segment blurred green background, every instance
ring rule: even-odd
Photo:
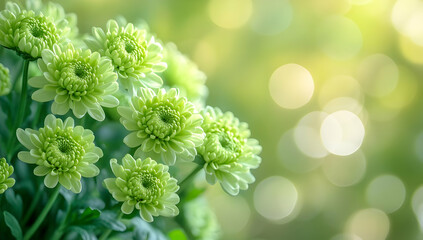
[[[207,85],[209,89],[207,104],[231,111],[242,120],[249,123],[253,137],[258,139],[263,147],[261,168],[254,170],[256,181],[249,190],[236,197],[227,196],[218,186],[209,189],[207,195],[223,229],[223,239],[325,239],[338,240],[423,239],[423,127],[423,103],[421,99],[423,65],[423,0],[178,0],[141,1],[137,0],[59,0],[67,12],[77,13],[80,33],[89,33],[93,26],[104,27],[107,20],[121,15],[134,22],[140,19],[146,20],[152,30],[162,41],[176,43],[180,51],[193,59],[208,76]]]

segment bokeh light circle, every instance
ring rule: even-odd
[[[254,192],[254,205],[257,211],[264,217],[270,220],[277,221],[281,220],[288,217],[292,214],[297,203],[298,197],[298,193],[296,188],[294,184],[289,180],[283,177],[279,176],[272,176],[260,182],[257,186]]]
[[[323,109],[324,111],[328,113],[332,113],[337,111],[346,110],[358,115],[362,112],[363,108],[362,104],[357,101],[356,99],[348,97],[341,97],[332,100],[325,105]]]
[[[389,232],[390,226],[389,218],[383,211],[376,209],[365,209],[356,213],[352,216],[348,222],[348,232],[357,236],[363,240],[385,240]]]
[[[386,95],[390,93],[394,90],[397,85],[399,77],[399,71],[397,66],[393,60],[387,56],[382,54],[377,54],[366,57],[360,64],[358,70],[358,74],[357,78],[360,82],[364,91],[368,94],[375,97],[381,97]]]
[[[270,79],[269,84],[269,88],[270,94],[273,100],[280,106],[284,108],[291,109],[295,109],[301,107],[309,102],[313,94],[314,90],[314,84],[313,79],[309,71],[303,67],[297,64],[287,64],[280,67],[274,71]]]
[[[356,55],[360,50],[362,46],[362,35],[360,30],[356,23],[349,19],[345,17],[341,16],[331,16],[324,19],[317,29],[317,40],[320,47],[323,52],[329,56],[337,60],[342,60],[349,59]]]
[[[423,25],[421,24],[423,20],[423,2],[419,0],[398,0],[395,4],[392,10],[392,15],[391,17],[393,24],[398,31],[404,35],[409,37],[412,41],[421,46],[423,46]]]
[[[353,113],[345,110],[341,110],[333,113],[327,116],[323,122],[320,130],[321,134],[322,141],[327,150],[331,153],[342,156],[350,155],[359,149],[364,139],[365,131],[363,124],[359,117]]]
[[[339,234],[331,238],[330,240],[362,240],[361,238],[356,235],[352,234],[348,234],[344,233],[345,234]]]
[[[251,26],[254,32],[264,35],[275,35],[279,33],[288,28],[292,20],[293,16],[293,10],[291,5],[288,0],[253,0],[253,14],[251,18]]]
[[[413,211],[419,223],[421,231],[423,231],[423,186],[420,186],[419,188],[414,191],[412,198],[412,203],[411,201]]]
[[[216,215],[218,219],[219,224],[224,232],[228,234],[236,234],[242,231],[247,225],[249,221],[251,215],[251,211],[247,201],[241,196],[233,197],[223,193],[222,193],[218,187],[217,190],[212,193],[214,194],[209,194],[210,204]]]
[[[363,93],[360,85],[358,81],[351,76],[343,75],[338,75],[340,76],[335,76],[325,81],[321,87],[319,93],[319,98],[318,98],[320,106],[322,107],[324,106],[334,99],[339,98],[351,98],[355,99],[359,102],[363,102]]]
[[[224,28],[231,29],[238,28],[244,25],[249,19],[252,13],[252,0],[211,0],[209,3],[209,15],[212,21],[218,26]]]
[[[367,201],[370,206],[383,210],[387,213],[391,213],[397,210],[401,207],[404,202],[406,194],[406,190],[404,185],[402,181],[398,177],[391,175],[383,175],[374,179],[368,186],[366,191],[366,195]]]
[[[333,184],[340,187],[345,187],[353,185],[359,182],[363,177],[366,170],[366,160],[364,155],[360,150],[355,153],[347,156],[338,156],[332,155],[328,157],[325,161],[322,166],[324,174],[329,181]]]
[[[322,163],[323,159],[310,158],[302,153],[298,148],[295,142],[294,135],[294,130],[291,129],[284,133],[281,137],[277,147],[277,153],[280,161],[285,168],[293,172],[298,173],[303,173],[308,172],[318,167]]]
[[[320,127],[323,121],[328,114],[324,112],[315,111],[308,114],[303,117],[298,123],[294,130],[294,139],[297,146],[300,151],[307,156],[314,158],[322,158],[327,156],[328,152],[323,145],[320,135]]]

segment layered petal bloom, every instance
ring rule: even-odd
[[[41,57],[42,50],[47,49],[52,49],[54,44],[61,44],[69,40],[67,38],[73,34],[76,28],[76,18],[72,15],[66,15],[63,9],[60,5],[51,3],[44,7],[40,7],[36,9],[21,9],[17,3],[7,2],[5,10],[0,12],[0,44],[6,47],[14,50],[26,58],[33,60]]]
[[[194,160],[196,153],[196,147],[198,147],[203,143],[204,133],[201,127],[202,119],[201,115],[197,113],[193,104],[183,97],[179,97],[179,92],[175,89],[170,89],[167,93],[164,89],[160,89],[157,94],[153,90],[146,88],[141,88],[136,96],[132,97],[130,107],[118,107],[118,111],[121,116],[121,122],[131,133],[125,137],[124,142],[126,145],[132,148],[138,147],[134,156],[150,157],[161,160],[168,165],[173,165],[177,159],[181,160],[190,161]]]
[[[45,176],[44,181],[46,187],[53,188],[59,183],[66,188],[76,193],[81,192],[81,177],[93,177],[99,175],[99,169],[94,165],[103,155],[102,150],[94,145],[94,136],[91,130],[85,129],[80,126],[74,126],[74,120],[69,117],[64,122],[51,114],[46,117],[44,127],[38,130],[28,129],[17,129],[17,137],[21,144],[30,151],[19,151],[18,158],[25,163],[38,165],[34,170],[35,176]]]
[[[6,95],[10,92],[11,88],[11,84],[10,80],[9,69],[4,66],[4,65],[0,63],[0,96]]]
[[[41,102],[54,101],[51,107],[52,113],[62,115],[66,114],[71,109],[77,118],[83,117],[87,112],[93,118],[102,122],[105,118],[105,114],[102,107],[116,107],[119,103],[118,99],[112,95],[119,87],[117,80],[117,74],[113,71],[113,67],[110,60],[104,57],[101,57],[99,53],[89,50],[75,49],[73,45],[69,44],[61,48],[55,44],[52,50],[44,50],[42,54],[42,59],[37,60],[39,67],[43,75],[31,78],[28,83],[33,87],[41,88],[33,93],[32,99]]]
[[[13,187],[15,183],[15,179],[9,177],[13,174],[14,170],[13,166],[11,166],[7,163],[5,158],[1,158],[0,161],[0,194],[4,193],[7,189]]]
[[[106,32],[100,28],[93,28],[93,37],[87,38],[85,42],[92,50],[100,52],[102,55],[111,59],[119,78],[120,83],[133,94],[135,93],[137,88],[142,87],[148,87],[157,88],[162,85],[162,80],[156,73],[166,70],[166,64],[162,60],[162,47],[159,43],[155,42],[154,37],[147,38],[145,29],[137,29],[133,24],[129,23],[124,26],[120,26],[115,20],[108,20]]]
[[[203,72],[199,70],[197,65],[177,49],[176,45],[172,43],[165,44],[164,53],[164,61],[167,63],[168,67],[165,71],[161,73],[164,83],[164,85],[170,88],[179,88],[181,96],[187,97],[191,101],[196,102],[200,101],[204,101],[208,93],[208,89],[205,85],[206,80],[206,76]]]
[[[223,113],[219,108],[206,107],[202,112],[204,119],[202,126],[206,135],[204,140],[204,144],[197,148],[198,152],[206,162],[204,166],[207,181],[213,185],[217,180],[224,190],[232,195],[237,195],[240,189],[244,190],[248,189],[248,184],[254,183],[255,179],[250,170],[258,167],[261,162],[261,158],[257,155],[261,152],[261,147],[256,139],[250,138],[250,132],[246,123],[241,122],[230,112]]]
[[[168,172],[168,166],[160,164],[149,158],[142,160],[139,158],[135,160],[131,155],[127,154],[122,160],[122,165],[118,164],[116,159],[111,159],[110,164],[113,172],[116,178],[108,178],[104,180],[106,187],[116,200],[123,203],[121,207],[122,212],[126,214],[131,214],[135,208],[140,211],[140,215],[146,222],[153,222],[153,216],[163,216],[170,217],[178,215],[179,211],[176,205],[179,201],[179,196],[175,193],[179,188],[176,179],[172,178]]]

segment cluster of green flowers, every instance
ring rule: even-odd
[[[237,195],[240,189],[244,190],[255,180],[250,170],[259,167],[261,148],[257,140],[251,138],[247,124],[241,122],[230,112],[223,113],[219,108],[203,107],[207,91],[205,84],[206,77],[192,61],[178,51],[174,44],[168,43],[165,48],[145,29],[137,28],[132,23],[120,24],[114,20],[108,21],[105,29],[94,27],[91,36],[84,38],[85,48],[75,47],[77,37],[76,18],[71,14],[66,14],[61,6],[56,4],[43,5],[37,0],[34,4],[29,1],[25,9],[15,3],[7,2],[5,10],[0,12],[0,45],[13,50],[27,61],[37,61],[41,75],[30,78],[27,83],[36,90],[32,92],[32,99],[40,103],[51,102],[51,113],[46,116],[43,126],[37,130],[17,128],[16,137],[26,150],[18,153],[18,158],[23,162],[37,165],[33,170],[34,175],[44,177],[44,185],[54,189],[58,184],[75,193],[80,193],[82,189],[81,178],[90,178],[98,176],[101,170],[95,165],[103,156],[103,151],[94,144],[94,133],[81,124],[76,126],[73,117],[68,117],[64,120],[53,115],[71,115],[69,109],[76,118],[84,118],[88,115],[97,121],[104,121],[107,116],[102,107],[117,109],[121,123],[130,133],[122,140],[127,146],[134,149],[134,155],[125,154],[120,165],[115,158],[110,160],[110,167],[115,177],[104,179],[104,185],[116,201],[122,202],[121,213],[131,214],[136,207],[143,220],[150,222],[157,216],[175,216],[179,214],[178,181],[169,173],[169,167],[180,161],[192,161],[197,158],[203,161],[194,161],[204,170],[207,181],[211,184],[219,182],[224,190],[232,195]],[[2,158],[0,162],[1,184],[0,193],[13,186],[14,180],[9,177],[14,171]],[[0,64],[0,96],[10,93],[9,71]],[[131,99],[126,102],[118,99]]]

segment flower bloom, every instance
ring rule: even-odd
[[[6,162],[5,158],[1,158],[0,161],[0,194],[4,193],[7,189],[13,187],[15,183],[15,179],[9,177],[13,174],[14,170],[13,166],[11,166]]]
[[[248,184],[252,183],[256,180],[249,170],[258,167],[261,162],[261,158],[257,155],[261,152],[261,147],[256,139],[250,138],[250,132],[246,123],[241,122],[230,112],[223,113],[219,108],[206,107],[202,113],[204,120],[202,126],[206,135],[204,140],[204,144],[197,148],[199,154],[202,155],[205,162],[204,168],[206,173],[206,178],[209,183],[213,184],[217,181],[221,184],[222,188],[231,195],[237,195],[240,189],[244,190],[248,189]]]
[[[0,63],[0,96],[7,95],[10,91],[11,86],[9,73],[9,69],[4,66],[4,65]]]
[[[168,172],[168,166],[160,164],[149,158],[142,160],[139,157],[136,161],[131,155],[128,154],[122,159],[123,165],[119,165],[116,159],[111,159],[110,164],[113,172],[116,178],[108,178],[104,180],[106,187],[116,200],[123,203],[121,207],[122,212],[126,214],[131,214],[135,208],[140,210],[140,215],[146,222],[153,222],[153,216],[164,216],[169,217],[178,215],[179,211],[176,205],[179,201],[179,196],[175,193],[179,188],[176,179],[172,178]]]
[[[42,50],[47,49],[52,49],[54,44],[59,44],[68,41],[68,37],[76,27],[75,21],[73,20],[72,15],[66,15],[62,7],[57,4],[49,4],[44,8],[29,10],[21,9],[18,4],[10,2],[6,2],[6,9],[0,12],[0,44],[16,51],[23,56],[32,60],[41,57]]]
[[[170,89],[167,93],[164,89],[160,89],[157,94],[153,90],[146,88],[141,88],[137,96],[133,96],[130,107],[118,107],[118,111],[121,116],[121,122],[131,133],[125,137],[124,142],[129,147],[138,147],[135,156],[150,157],[161,160],[168,165],[173,165],[177,159],[189,161],[193,160],[196,154],[196,148],[202,144],[204,136],[204,132],[201,128],[202,118],[200,114],[196,112],[193,104],[188,102],[186,98],[180,97],[176,89]]]
[[[164,52],[164,60],[168,66],[166,70],[160,74],[162,75],[164,81],[164,85],[174,88],[179,88],[181,96],[187,97],[189,100],[194,102],[199,101],[203,101],[207,95],[208,91],[207,87],[205,85],[206,80],[206,76],[203,72],[199,70],[196,64],[187,57],[180,52],[178,50],[175,44],[169,43],[165,45]]]
[[[87,113],[93,118],[99,121],[103,121],[106,117],[102,107],[116,107],[119,103],[118,99],[111,95],[118,90],[117,76],[109,59],[102,57],[96,52],[93,53],[89,50],[75,49],[71,43],[61,48],[58,45],[54,45],[53,50],[44,50],[42,54],[42,59],[38,59],[38,65],[43,74],[39,76],[31,78],[28,83],[33,87],[41,88],[33,93],[32,99],[41,102],[45,102],[54,100],[51,109],[54,114],[64,115],[71,109],[76,117],[81,118]]]
[[[100,28],[93,28],[93,37],[89,38],[85,40],[86,44],[94,51],[98,51],[102,55],[111,59],[117,73],[118,73],[121,84],[133,94],[138,87],[149,87],[156,88],[162,86],[162,79],[156,73],[166,70],[166,63],[162,62],[162,46],[155,41],[153,36],[147,41],[146,31],[135,28],[133,24],[129,23],[124,27],[119,25],[115,20],[108,20],[106,31]]]
[[[81,177],[93,177],[99,175],[99,169],[94,165],[103,155],[102,150],[94,145],[94,135],[91,131],[80,126],[74,126],[74,120],[69,117],[64,122],[50,114],[46,117],[44,127],[39,129],[38,131],[27,128],[26,130],[20,129],[17,130],[17,137],[21,144],[26,147],[29,151],[20,151],[17,158],[26,163],[39,165],[34,170],[35,176],[45,176],[44,181],[45,186],[52,188],[56,186],[58,182],[67,189],[77,193],[81,192]]]

